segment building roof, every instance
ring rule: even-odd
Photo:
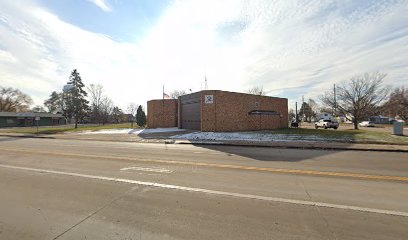
[[[221,92],[233,94],[246,95],[250,95],[265,98],[275,98],[282,99],[286,99],[288,98],[278,97],[271,96],[265,95],[261,95],[248,93],[236,92],[220,90],[200,90],[200,91],[188,93],[184,95],[181,96],[181,97],[198,93],[204,93]]]
[[[61,114],[57,114],[41,112],[0,112],[0,117],[63,117],[63,115]]]
[[[235,94],[247,95],[251,95],[266,98],[273,98],[282,99],[286,99],[288,98],[270,96],[266,95],[260,95],[247,93],[237,92],[228,91],[220,90],[199,90],[201,91],[192,92],[182,95],[179,97],[183,97],[196,94],[199,93],[210,93],[208,94],[215,92],[221,92]],[[148,101],[148,102],[155,101],[176,101],[179,99],[175,99],[171,98],[172,99],[153,99]]]

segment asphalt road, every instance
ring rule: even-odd
[[[201,146],[170,144],[151,144],[0,137],[0,239],[408,239],[408,153],[304,150],[221,146]]]

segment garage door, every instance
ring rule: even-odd
[[[200,93],[195,93],[193,94],[185,95],[180,98],[181,102],[181,117],[180,121],[181,125],[181,128],[185,129],[200,130],[201,130],[201,98]]]

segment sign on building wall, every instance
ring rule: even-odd
[[[205,95],[205,103],[208,104],[213,104],[214,100],[214,96],[212,95]]]

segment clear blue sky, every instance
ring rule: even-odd
[[[387,73],[386,84],[397,86],[408,83],[408,0],[366,0],[362,1],[346,0],[309,1],[297,0],[256,0],[194,1],[148,0],[129,1],[121,0],[61,0],[57,1],[37,0],[5,1],[0,1],[0,85],[18,88],[32,96],[36,104],[41,104],[53,90],[61,90],[73,68],[78,68],[86,85],[93,83],[103,85],[106,93],[118,106],[125,108],[130,101],[145,105],[147,100],[161,97],[162,85],[167,93],[177,89],[200,91],[204,85],[204,76],[207,76],[209,88],[243,92],[254,86],[263,86],[269,95],[289,98],[291,105],[302,98],[315,98],[334,83],[346,80],[356,74],[377,71]]]

